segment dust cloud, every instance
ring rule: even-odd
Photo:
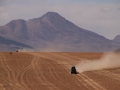
[[[34,49],[29,49],[25,48],[23,49],[18,49],[19,52],[34,52],[36,50]]]
[[[76,66],[77,71],[80,73],[87,71],[97,70],[108,69],[116,68],[120,67],[120,54],[111,52],[107,53],[105,53],[102,58],[101,58],[97,60],[83,60],[78,64]]]

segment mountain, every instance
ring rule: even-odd
[[[120,35],[117,35],[114,39],[114,41],[119,42],[120,42]]]
[[[9,51],[13,50],[13,51],[24,48],[32,49],[33,48],[29,46],[18,42],[12,40],[6,39],[0,36],[0,51]]]
[[[3,26],[0,26],[0,36],[14,40],[21,43],[29,45],[32,47],[36,48],[36,50],[43,51],[82,51],[86,52],[91,51],[98,52],[105,51],[109,51],[114,50],[120,47],[120,44],[117,42],[115,42],[104,37],[98,34],[88,30],[86,30],[77,26],[73,23],[67,20],[63,17],[58,14],[59,13],[53,12],[49,12],[38,18],[31,19],[26,21],[21,19],[15,20],[13,20],[7,24]]]

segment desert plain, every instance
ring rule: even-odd
[[[99,70],[93,71],[89,71],[77,74],[70,74],[71,66],[78,64],[81,60],[85,59],[94,60],[98,59],[102,57],[103,53],[89,53],[69,52],[12,52],[10,55],[10,52],[0,52],[0,90],[119,90],[120,88],[120,68],[111,69]]]

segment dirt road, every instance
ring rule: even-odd
[[[1,52],[0,55],[0,90],[119,90],[120,86],[120,68],[116,69],[108,70],[103,70],[97,71],[85,72],[81,74],[77,74],[77,75],[70,74],[70,70],[71,66],[76,64],[83,58],[85,58],[79,53],[30,53],[14,52],[11,54],[7,52]],[[89,55],[90,58],[93,59],[97,56],[94,53]],[[101,55],[97,55],[98,59]]]

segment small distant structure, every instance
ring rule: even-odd
[[[19,50],[15,51],[18,52],[18,51]]]

